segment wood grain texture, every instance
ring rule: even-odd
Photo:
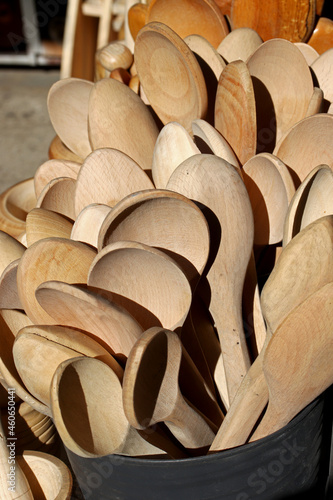
[[[314,26],[316,5],[314,0],[268,0],[264,2],[256,1],[251,1],[233,0],[231,11],[231,22],[233,29],[241,27],[249,27],[255,30],[261,37],[264,41],[274,38],[281,38],[286,39],[292,42],[307,41],[311,34]]]

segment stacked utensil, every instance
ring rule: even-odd
[[[332,383],[333,329],[333,181],[332,48],[307,60],[306,38],[300,25],[290,40],[257,32],[243,24],[239,2],[232,2],[231,18],[236,26],[230,32],[223,11],[228,2],[201,1],[211,25],[205,29],[201,14],[193,15],[193,24],[179,34],[180,3],[187,13],[194,2],[161,2],[152,0],[147,8],[135,6],[128,14],[135,42],[133,54],[118,40],[96,53],[96,82],[71,78],[57,82],[50,90],[47,105],[56,136],[50,147],[50,159],[37,168],[35,176],[7,190],[0,199],[0,318],[1,322],[0,369],[2,386],[15,387],[17,398],[53,422],[66,448],[85,458],[113,454],[175,458],[204,455],[259,439],[282,427]]]

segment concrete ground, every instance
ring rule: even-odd
[[[38,68],[16,69],[0,69],[0,193],[15,183],[33,176],[39,165],[48,159],[48,147],[55,134],[48,116],[47,105],[47,95],[51,85],[59,79],[59,70],[55,69],[47,70]]]

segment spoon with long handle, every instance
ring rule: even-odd
[[[262,366],[268,388],[269,396],[268,405],[262,420],[249,441],[254,441],[277,431],[285,425],[304,408],[331,385],[333,381],[332,359],[333,353],[332,329],[333,315],[333,283],[328,283],[309,297],[290,313],[276,331],[266,350]]]
[[[50,393],[52,413],[56,427],[66,447],[79,456],[92,458],[112,454],[119,454],[136,456],[151,455],[165,455],[166,452],[143,439],[137,430],[131,427],[124,413],[122,397],[123,391],[121,383],[117,375],[108,365],[97,359],[85,357],[80,357],[64,361],[58,367],[53,377]],[[167,447],[172,456],[183,457],[184,455],[169,441]],[[146,433],[150,440],[159,436],[151,428],[152,433]],[[100,406],[100,412],[96,411]]]
[[[125,309],[109,300],[105,290],[101,295],[86,287],[66,283],[59,281],[47,281],[38,286],[35,293],[38,302],[42,307],[54,320],[55,324],[81,329],[102,344],[107,346],[117,358],[126,358],[138,337],[143,333],[143,329],[135,319]]]
[[[230,401],[235,395],[240,384],[250,365],[249,355],[243,328],[242,311],[242,295],[245,276],[252,251],[254,228],[251,204],[244,182],[234,167],[218,156],[200,154],[192,157],[180,165],[171,176],[167,188],[180,193],[198,203],[207,219],[211,236],[211,251],[207,266],[204,272],[210,287],[210,294],[203,297],[210,310],[214,320],[221,345]]]
[[[288,315],[300,304],[312,294],[333,280],[333,216],[315,222],[296,235],[283,250],[271,274],[265,284],[261,294],[262,310],[268,327],[263,348],[247,373],[237,393],[233,403],[230,407],[213,443],[210,450],[215,451],[244,444],[248,438],[258,418],[268,401],[268,392],[262,368],[262,362],[265,351],[273,333]],[[312,258],[318,251],[318,259]]]
[[[203,417],[184,399],[179,387],[179,375],[182,353],[182,347],[178,336],[174,332],[157,327],[149,329],[142,335],[133,348],[128,358],[124,374],[123,387],[123,395],[124,411],[131,425],[139,429],[143,429],[162,421],[166,424],[174,435],[186,449],[206,448],[213,440],[214,432]]]

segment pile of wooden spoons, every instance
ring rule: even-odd
[[[319,54],[304,47],[314,24],[300,22],[287,39],[280,34],[285,19],[274,17],[274,33],[262,33],[260,28],[271,2],[259,11],[258,26],[244,25],[244,16],[252,11],[234,0],[228,14],[235,28],[229,31],[220,1],[173,2],[151,1],[147,7],[135,5],[128,14],[135,41],[133,53],[117,40],[96,53],[96,82],[71,78],[55,83],[48,94],[48,113],[57,135],[50,147],[49,160],[38,167],[34,177],[12,187],[0,197],[0,380],[3,388],[14,387],[19,404],[26,404],[42,418],[32,419],[30,428],[48,444],[55,427],[66,447],[83,458],[114,454],[179,459],[216,452],[267,436],[282,427],[333,383],[333,306],[333,85],[332,49]],[[22,467],[22,498],[29,498],[29,486]],[[308,21],[313,19],[314,2],[309,2]],[[209,20],[209,30],[203,21],[203,11]],[[43,458],[33,455],[31,464]],[[22,455],[29,465],[29,454]]]

